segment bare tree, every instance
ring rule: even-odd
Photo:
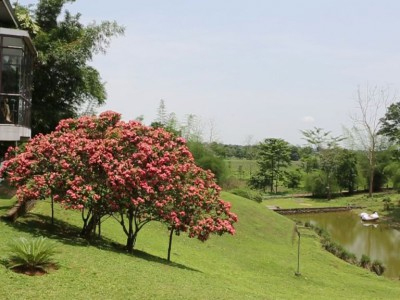
[[[216,142],[218,141],[218,137],[217,126],[215,121],[216,120],[212,118],[208,120],[208,123],[209,137],[208,141],[211,145],[211,143]]]
[[[197,116],[193,114],[190,114],[186,116],[186,121],[184,125],[183,125],[181,129],[182,131],[182,135],[186,140],[191,141],[200,142],[202,141],[203,131],[203,127],[201,123],[201,119]]]
[[[365,87],[358,87],[356,100],[357,108],[357,112],[351,116],[353,123],[353,127],[346,132],[354,143],[356,148],[364,152],[368,159],[369,187],[369,195],[371,198],[373,191],[374,177],[376,166],[376,154],[384,143],[385,139],[379,133],[381,125],[381,119],[390,103],[393,103],[396,98],[396,93],[392,92],[389,87],[372,87],[367,84]]]

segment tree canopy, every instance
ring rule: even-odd
[[[106,99],[106,91],[98,71],[88,64],[96,53],[104,53],[109,44],[112,37],[123,34],[124,29],[115,22],[103,21],[98,24],[95,22],[85,25],[80,22],[80,14],[73,15],[67,11],[61,16],[65,4],[75,0],[39,0],[35,6],[22,6],[16,3],[15,10],[21,28],[29,31],[34,45],[38,53],[38,57],[35,63],[34,68],[32,102],[32,131],[33,135],[40,133],[48,133],[54,130],[60,120],[77,116],[79,109],[86,102],[93,102],[99,105],[104,103]]]
[[[136,121],[122,122],[118,113],[106,112],[97,117],[85,117],[63,120],[52,133],[45,135],[40,134],[36,136],[22,148],[13,149],[7,154],[6,161],[0,172],[7,176],[11,184],[18,188],[17,195],[20,202],[50,197],[67,209],[82,211],[83,225],[82,233],[89,237],[105,215],[113,216],[120,223],[127,238],[127,250],[132,251],[139,231],[149,222],[158,221],[166,224],[171,233],[187,232],[190,237],[205,241],[211,233],[222,234],[226,232],[231,234],[235,232],[233,225],[238,219],[230,210],[230,204],[220,199],[220,187],[216,184],[213,173],[197,167],[184,139],[175,136],[162,128],[156,128],[145,126]]]
[[[253,187],[258,188],[264,188],[268,185],[270,186],[270,190],[272,193],[275,185],[275,192],[277,192],[278,182],[283,179],[284,172],[283,168],[287,167],[290,163],[290,158],[291,150],[289,144],[285,141],[281,139],[271,138],[263,140],[265,141],[259,144],[259,150],[258,161],[259,169],[256,175],[251,178],[250,183]]]

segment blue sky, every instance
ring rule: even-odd
[[[144,1],[126,0],[78,0],[67,6],[69,11],[82,13],[82,22],[113,20],[126,27],[126,35],[113,40],[106,56],[96,56],[91,63],[100,71],[108,93],[108,102],[98,111],[111,110],[122,112],[124,119],[131,119],[144,114],[144,122],[149,123],[155,119],[160,99],[164,99],[168,112],[175,112],[183,123],[187,114],[194,114],[202,118],[204,135],[207,141],[210,119],[214,122],[219,141],[226,143],[243,144],[250,140],[256,142],[271,137],[282,138],[293,144],[304,144],[299,130],[321,127],[338,135],[342,133],[342,126],[351,126],[350,115],[356,111],[356,97],[357,87],[367,85],[388,86],[395,92],[400,86],[400,1],[337,0],[328,1],[208,0],[148,0]],[[19,0],[20,4],[37,2]]]

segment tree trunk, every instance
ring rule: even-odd
[[[375,142],[373,141],[369,156],[370,171],[369,189],[369,197],[372,197],[373,191],[374,178],[375,168]]]
[[[369,183],[369,197],[372,197],[373,192],[374,176],[375,165],[374,164],[374,159],[371,155],[370,162],[370,166]]]
[[[270,193],[273,193],[274,183],[274,175],[275,174],[271,173],[271,177],[270,188]]]
[[[135,247],[136,238],[136,234],[133,234],[132,232],[132,234],[128,236],[127,241],[126,248],[129,253],[133,253],[134,245]]]
[[[170,261],[170,256],[172,245],[172,241],[174,230],[174,228],[172,227],[170,232],[169,241],[168,254],[167,259],[169,263]]]
[[[330,179],[330,175],[328,172],[326,181],[327,183],[327,199],[330,200],[331,200],[331,184]]]
[[[101,219],[99,219],[98,222],[98,237],[101,237]]]
[[[54,202],[53,195],[51,192],[51,224],[54,225]]]
[[[96,215],[97,214],[93,214],[88,223],[83,225],[85,226],[82,228],[81,235],[83,237],[86,239],[88,239],[92,238],[95,232],[96,227],[98,223],[98,219]]]
[[[127,234],[127,241],[126,248],[129,253],[133,253],[133,249],[135,245],[137,232],[137,228],[134,233],[133,227],[134,213],[132,209],[129,209],[128,213],[127,211],[129,226]]]

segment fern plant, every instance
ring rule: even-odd
[[[29,240],[21,237],[21,238],[13,240],[9,245],[9,249],[11,253],[9,257],[9,264],[10,268],[16,268],[18,267],[30,269],[40,269],[45,271],[47,267],[54,264],[53,257],[56,252],[56,245],[43,237],[34,238]]]

